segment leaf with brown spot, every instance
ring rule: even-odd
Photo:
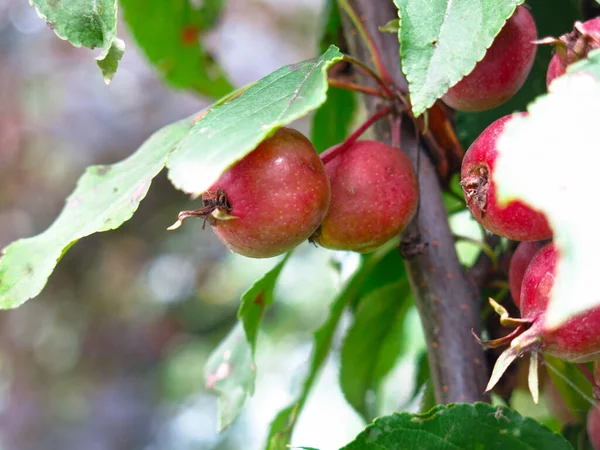
[[[219,430],[221,431],[231,425],[241,410],[248,395],[253,395],[256,375],[256,369],[254,365],[251,348],[246,339],[242,324],[238,323],[212,353],[205,367],[205,384],[207,388],[216,392],[219,397]]]

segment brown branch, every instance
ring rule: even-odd
[[[480,329],[480,302],[477,290],[459,263],[442,198],[440,184],[434,168],[426,153],[422,143],[418,142],[411,122],[407,116],[402,122],[401,148],[409,155],[418,169],[420,186],[420,205],[418,214],[405,232],[401,248],[415,299],[427,338],[430,368],[437,403],[470,402],[489,399],[484,393],[487,375],[483,351],[471,334],[471,328],[478,334]],[[396,36],[379,32],[378,27],[397,17],[397,12],[391,0],[350,0],[349,2],[371,37],[370,45],[374,45],[380,55],[380,59],[402,93],[407,94],[407,85],[399,67],[399,46]],[[369,49],[355,29],[351,20],[344,16],[343,25],[351,53],[357,58],[368,61],[370,57]],[[392,131],[389,123],[380,120],[375,127],[375,135],[380,140],[391,144]],[[366,97],[367,108],[372,114],[378,106],[372,99]]]
[[[377,89],[370,86],[364,86],[356,83],[348,82],[333,78],[328,78],[328,84],[329,86],[357,92],[378,97],[384,97],[383,92]]]

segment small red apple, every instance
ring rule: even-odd
[[[442,98],[447,105],[459,111],[470,112],[485,111],[499,106],[507,101],[521,88],[529,74],[535,58],[537,47],[533,42],[537,39],[537,30],[533,18],[525,6],[518,6],[514,14],[509,18],[500,32],[496,37],[482,60],[478,62],[472,72],[466,76],[449,90]]]
[[[500,236],[517,241],[542,240],[550,238],[553,234],[544,214],[535,210],[528,205],[520,201],[513,201],[505,206],[501,206],[498,202],[494,177],[494,169],[498,154],[497,141],[506,124],[519,114],[523,115],[526,113],[518,113],[500,118],[487,127],[472,144],[464,155],[461,171],[461,184],[468,207],[476,220],[488,230]]]
[[[261,258],[275,256],[290,250],[310,237],[320,224],[328,209],[331,196],[330,186],[323,163],[309,140],[298,131],[288,128],[281,128],[262,142],[258,147],[229,169],[202,196],[204,206],[201,210],[180,212],[177,227],[185,217],[200,217],[208,220],[214,231],[224,244],[234,252],[250,257]]]

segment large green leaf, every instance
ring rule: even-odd
[[[352,325],[349,329],[342,347],[341,354],[340,384],[346,399],[367,421],[373,420],[377,413],[376,406],[370,399],[376,400],[372,394],[378,390],[381,382],[393,367],[402,350],[403,326],[406,314],[411,304],[408,281],[406,279],[378,288],[361,300]]]
[[[208,96],[219,97],[228,93],[232,88],[221,70],[203,45],[200,40],[203,34],[215,25],[223,6],[224,0],[207,0],[200,2],[189,0],[121,0],[124,18],[138,44],[168,82],[178,88],[191,89]]]
[[[106,82],[109,83],[113,76],[124,51],[124,42],[116,38],[117,16],[117,0],[29,0],[39,15],[55,32],[58,37],[69,41],[74,47],[101,48],[102,52],[97,58],[100,67]]]
[[[291,253],[287,253],[283,258],[273,258],[273,266],[244,293],[241,298],[241,303],[238,313],[239,322],[212,354],[205,368],[206,386],[218,393],[219,399],[219,429],[222,430],[230,426],[240,413],[247,397],[253,395],[255,386],[256,368],[254,361],[258,332],[265,309],[273,302],[273,294],[277,280]]]
[[[274,265],[262,278],[257,281],[242,295],[240,308],[238,312],[238,318],[242,321],[248,342],[251,346],[253,356],[255,353],[257,336],[261,320],[265,309],[273,303],[273,295],[276,282],[281,272],[291,253],[287,253],[281,260]]]
[[[255,385],[256,373],[256,368],[253,361],[252,350],[250,345],[246,338],[242,323],[239,322],[213,352],[205,365],[205,383],[208,388],[216,392],[219,397],[219,417],[218,424],[219,430],[223,430],[232,424],[239,414],[248,396],[253,394]]]
[[[433,0],[426,2],[417,2],[409,0],[393,0],[399,9],[400,25],[399,36],[402,67],[408,82],[414,115],[420,115],[453,86],[473,70],[477,62],[481,60],[506,21],[513,13],[517,5],[521,4],[525,0],[453,0]]]
[[[506,103],[491,110],[474,113],[457,112],[457,133],[466,149],[488,125],[497,119],[513,112],[525,110],[527,104],[538,96],[546,93],[546,73],[552,54],[552,45],[539,45],[537,51],[535,60],[531,71],[523,87]],[[548,0],[528,0],[527,5],[535,20],[538,31],[538,36],[559,36],[571,30],[575,21],[580,18],[575,1],[554,2],[552,8],[548,8]]]
[[[262,79],[237,98],[210,110],[206,116],[196,124],[188,135],[178,146],[168,159],[169,177],[172,183],[179,189],[196,196],[202,193],[214,183],[226,169],[249,153],[263,140],[277,129],[319,107],[326,100],[327,84],[327,68],[342,57],[338,49],[332,46],[320,57],[299,63],[285,66]]]
[[[481,449],[492,450],[496,449],[527,450],[572,450],[570,444],[563,438],[531,419],[523,417],[508,408],[482,403],[473,404],[454,404],[437,406],[425,414],[398,413],[377,419],[370,425],[350,444],[342,450],[398,450],[402,449],[439,450],[477,450]]]
[[[548,327],[556,327],[573,316],[600,305],[600,294],[596,288],[597,260],[600,250],[597,228],[597,169],[600,165],[600,154],[597,142],[597,119],[600,115],[600,50],[595,50],[589,58],[569,67],[569,74],[554,81],[550,87],[550,94],[540,97],[528,107],[529,116],[509,121],[498,141],[499,154],[494,176],[498,185],[499,195],[503,201],[519,198],[545,213],[554,232],[554,242],[559,251],[555,281],[545,319]]]
[[[395,247],[396,242],[392,242],[370,254],[362,256],[360,265],[332,303],[329,315],[314,335],[314,342],[310,364],[301,389],[294,402],[279,412],[271,424],[266,446],[266,450],[287,450],[297,421],[319,372],[326,359],[332,344],[333,337],[345,307],[352,304],[359,294],[362,285],[389,251]]]
[[[5,248],[0,259],[0,308],[14,308],[41,292],[58,261],[77,240],[88,235],[117,228],[126,221],[130,219],[149,189],[152,180],[164,167],[167,155],[191,128],[193,123],[192,119],[185,119],[159,130],[144,143],[137,152],[126,159],[113,165],[99,166],[91,166],[80,179],[75,190],[68,199],[64,208],[54,223],[42,234],[14,242]]]

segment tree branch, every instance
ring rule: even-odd
[[[412,158],[418,170],[420,186],[420,206],[417,215],[405,232],[401,249],[405,257],[405,262],[415,300],[427,338],[429,363],[437,403],[462,402],[471,402],[488,399],[484,393],[487,375],[483,350],[471,335],[471,328],[478,334],[480,329],[480,302],[477,290],[459,263],[442,198],[440,185],[436,172],[421,143],[417,141],[414,129],[407,115],[402,120],[401,149]],[[381,60],[397,86],[405,95],[408,91],[406,82],[399,68],[399,44],[395,35],[379,32],[378,27],[397,17],[397,12],[391,0],[349,0],[350,5],[363,24],[380,56]],[[363,61],[370,61],[369,50],[351,20],[343,14],[344,32],[352,54]],[[381,120],[375,128],[376,138],[391,145],[393,132],[389,123]],[[380,103],[367,98],[365,102],[371,115]]]

